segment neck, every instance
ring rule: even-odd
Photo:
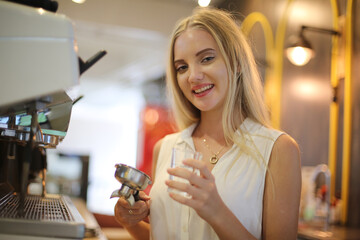
[[[225,140],[222,121],[222,114],[218,112],[201,112],[201,118],[199,124],[194,132],[193,137],[204,138],[210,138],[215,140],[220,143],[224,143],[225,145]],[[234,114],[239,116],[237,119],[236,126],[239,127],[243,121],[244,119],[245,121],[246,116],[242,114]]]
[[[217,113],[209,112],[202,112],[201,115],[201,119],[193,135],[194,137],[203,138],[211,138],[220,142],[225,142],[223,129],[222,120],[222,115]]]

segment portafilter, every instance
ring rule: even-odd
[[[140,199],[138,195],[140,191],[145,190],[148,185],[153,183],[152,182],[149,176],[141,171],[133,167],[123,164],[116,164],[115,178],[122,184],[120,189],[113,191],[110,198],[117,197],[123,197],[131,206]]]

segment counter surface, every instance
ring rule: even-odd
[[[85,239],[83,240],[114,240],[112,239],[121,240],[131,240],[133,239],[130,235],[125,229],[121,228],[107,228],[101,229],[92,213],[87,209],[86,204],[82,199],[73,198],[72,201],[76,207],[77,209],[84,219],[86,224],[86,228]]]
[[[331,225],[327,231],[324,230],[324,228],[311,226],[309,225],[301,224],[300,226],[299,224],[298,235],[298,240],[353,240],[360,240],[360,228],[353,228],[345,227],[341,226]]]

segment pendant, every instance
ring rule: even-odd
[[[217,156],[215,155],[213,156],[209,159],[209,160],[211,164],[216,164],[218,161],[219,160]]]

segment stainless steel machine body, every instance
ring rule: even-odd
[[[69,198],[65,196],[46,194],[45,188],[47,163],[46,158],[46,149],[55,147],[65,138],[68,128],[73,104],[77,101],[70,98],[67,92],[70,88],[78,84],[79,76],[103,56],[107,53],[102,50],[88,61],[84,63],[77,55],[72,22],[66,16],[49,11],[8,1],[0,1],[0,172],[0,236],[19,236],[19,240],[26,236],[81,239],[85,236],[85,223]],[[28,195],[27,190],[28,185],[37,175],[42,177],[43,192],[41,196]],[[54,1],[29,1],[25,3],[39,2],[54,5]]]

